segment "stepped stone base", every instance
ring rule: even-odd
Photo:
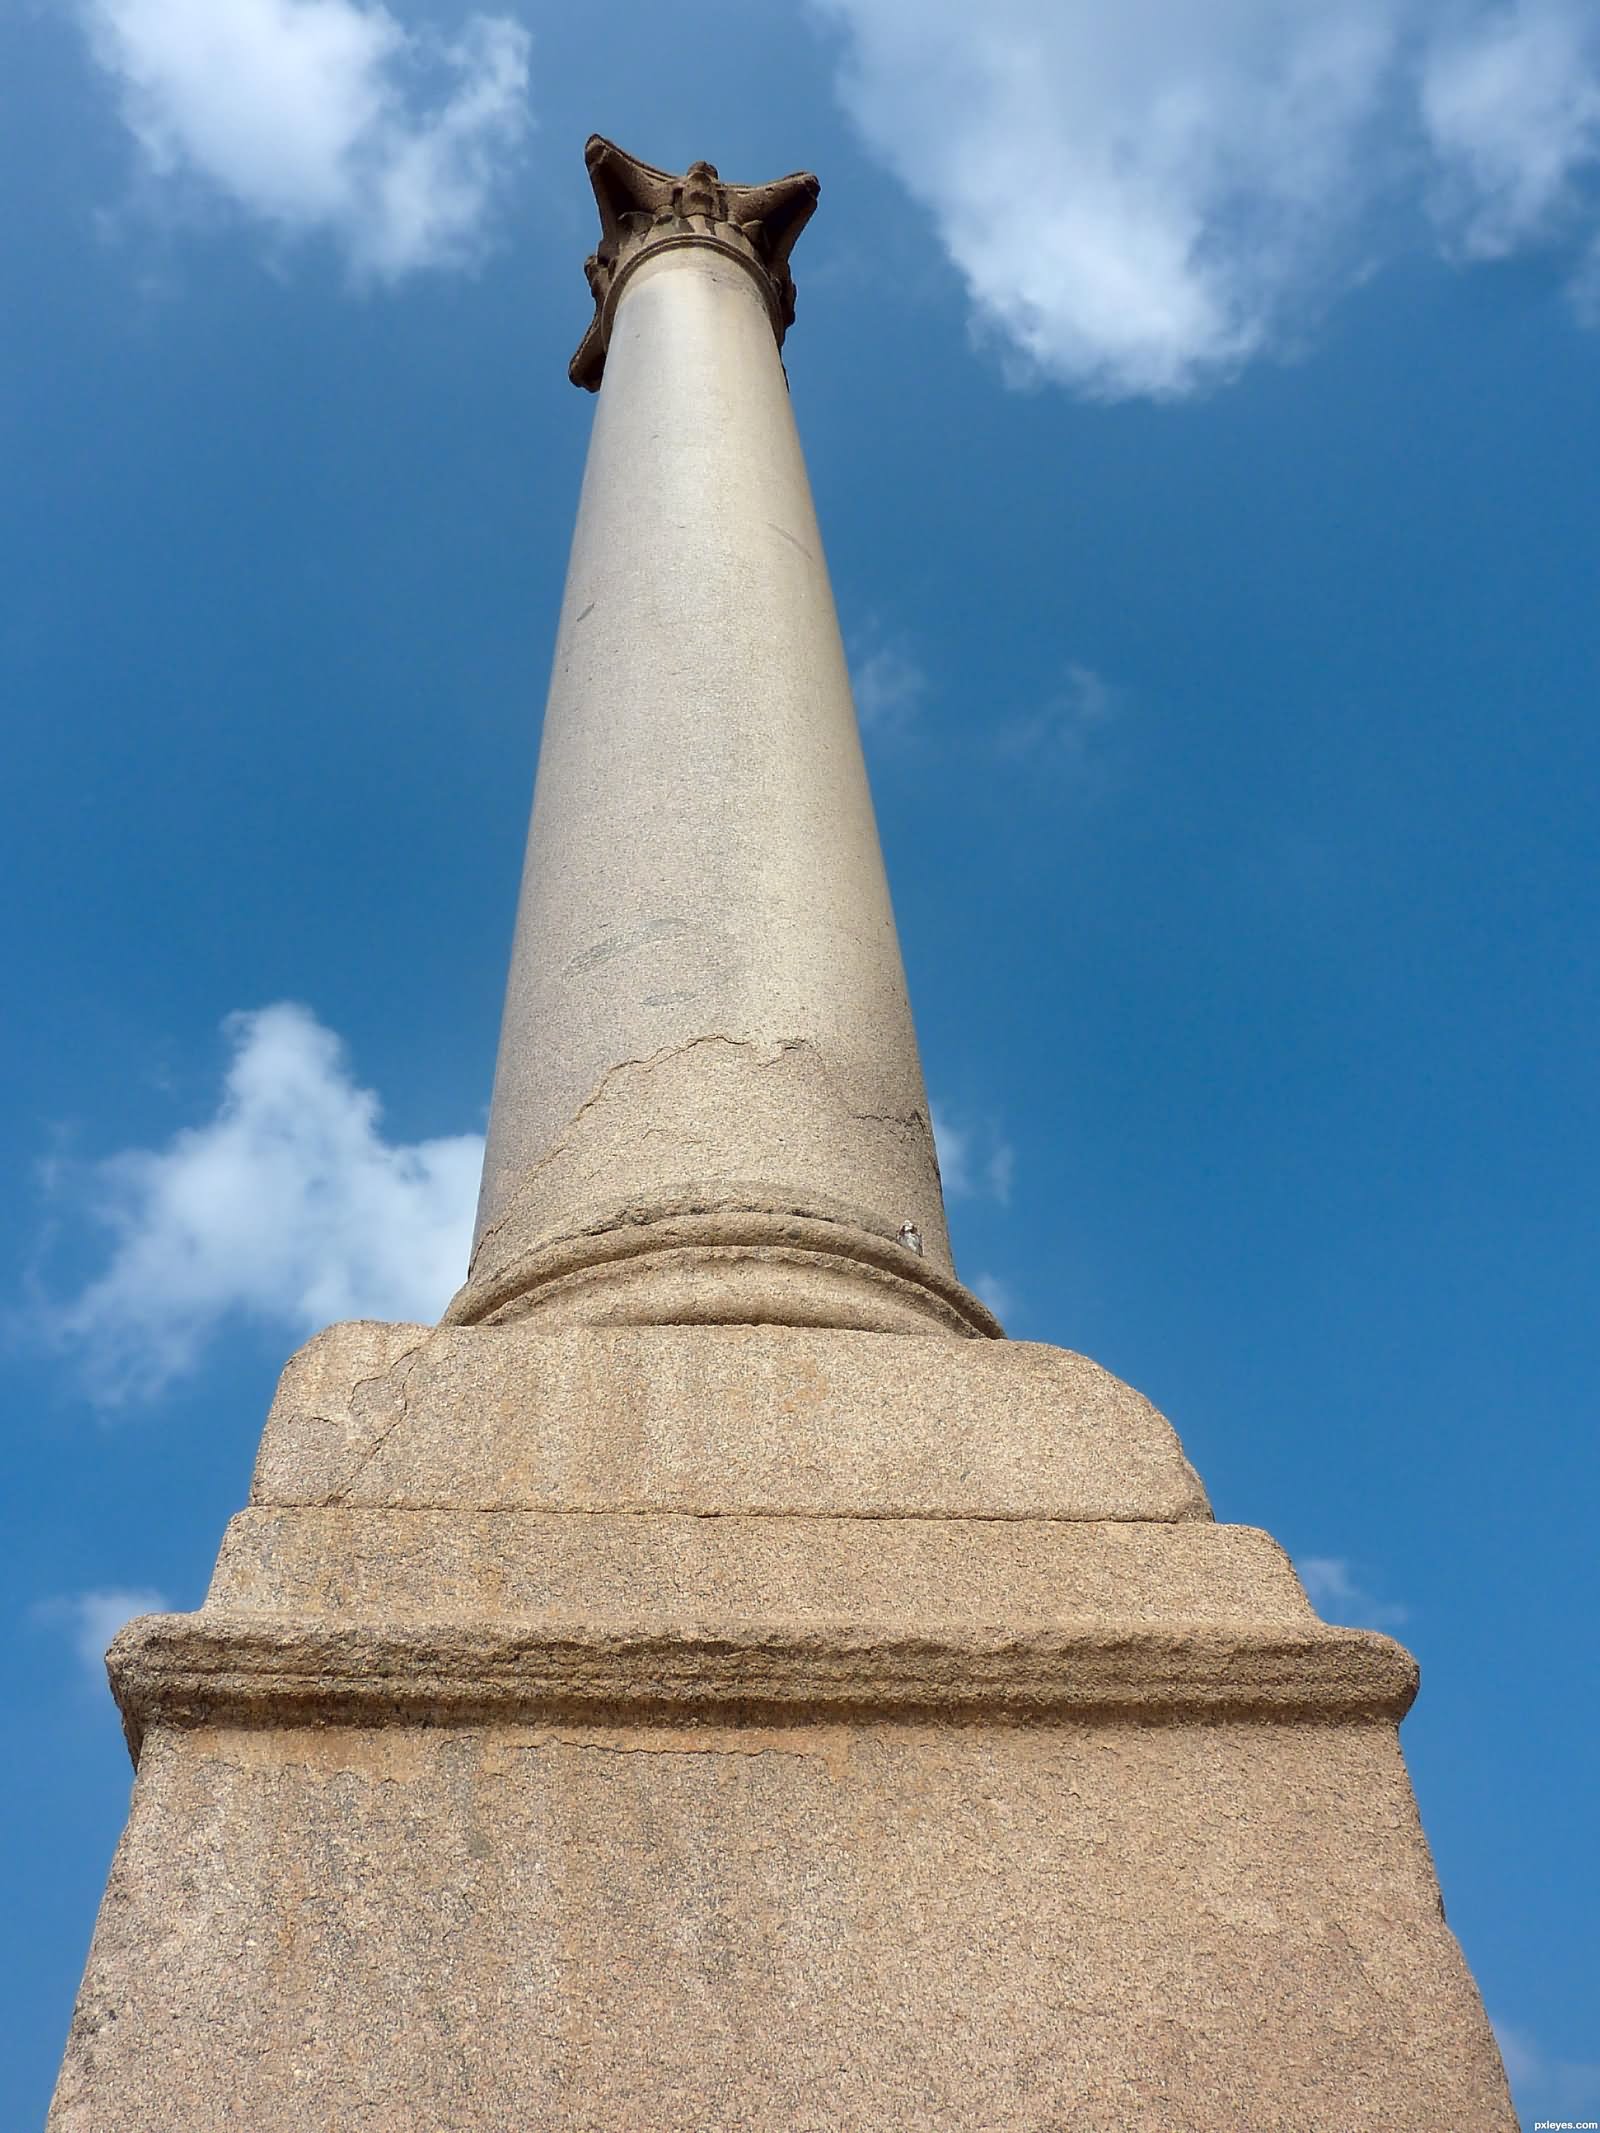
[[[1263,1534],[1215,1525],[1170,1429],[1143,1400],[1081,1358],[1029,1346],[767,1328],[534,1330],[335,1327],[291,1363],[268,1425],[251,1507],[232,1523],[205,1608],[132,1624],[113,1648],[113,1674],[139,1764],[133,1812],[107,1894],[51,2120],[52,2133],[507,2133],[514,2127],[701,2133],[809,2128],[1324,2130],[1516,2127],[1487,2022],[1447,1927],[1395,1737],[1415,1671],[1391,1640],[1318,1623],[1281,1552]]]

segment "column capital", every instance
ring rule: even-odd
[[[725,184],[712,164],[697,160],[680,176],[646,165],[600,135],[590,136],[584,154],[602,223],[600,242],[584,266],[597,312],[568,368],[573,383],[593,392],[600,387],[616,304],[633,267],[653,252],[688,245],[708,246],[736,259],[751,272],[767,301],[776,340],[781,345],[795,312],[794,284],[788,263],[790,252],[815,208],[820,182],[809,172],[795,172],[760,186]]]

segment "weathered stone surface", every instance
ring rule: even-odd
[[[837,1622],[848,1619],[915,1630],[931,1623],[1031,1625],[1067,1622],[1303,1626],[1315,1620],[1283,1551],[1262,1532],[1236,1527],[963,1518],[824,1518],[391,1510],[333,1508],[247,1510],[230,1523],[206,1605],[211,1608],[360,1621],[586,1619],[605,1625],[642,1619]]]
[[[954,1621],[914,1629],[858,1616],[829,1623],[764,1616],[683,1621],[667,1616],[617,1622],[573,1616],[478,1623],[427,1621],[371,1627],[207,1611],[194,1616],[146,1616],[113,1647],[111,1671],[134,1752],[156,1724],[451,1723],[536,1717],[550,1712],[633,1713],[690,1722],[728,1713],[901,1716],[929,1712],[1003,1717],[1110,1713],[1151,1722],[1179,1715],[1274,1715],[1320,1723],[1360,1716],[1398,1720],[1413,1699],[1416,1667],[1400,1646],[1371,1632],[1332,1629],[1313,1621],[1281,1629],[1107,1620],[990,1628]]]
[[[961,1338],[997,1338],[1003,1331],[990,1309],[959,1283],[949,1265],[906,1239],[922,1236],[917,1224],[850,1207],[824,1192],[762,1183],[742,1185],[678,1180],[656,1189],[646,1204],[618,1201],[551,1216],[548,1203],[560,1150],[483,1241],[472,1278],[451,1301],[444,1323],[501,1325],[532,1316],[541,1325],[786,1325]],[[725,1055],[721,1073],[672,1054],[628,1064],[656,1075],[647,1100],[651,1136],[670,1142],[669,1116],[680,1114],[682,1145],[691,1146],[696,1079],[711,1084],[698,1099],[724,1122],[762,1116],[779,1142],[789,1136],[797,1093],[835,1080],[797,1044],[785,1044],[771,1058]],[[638,1117],[613,1102],[610,1079],[584,1108],[584,1184],[600,1176],[596,1142],[612,1132],[623,1165],[640,1132]],[[835,1105],[836,1089],[810,1107],[820,1119]],[[796,1063],[788,1075],[767,1071],[783,1060]],[[924,1120],[916,1136],[932,1144]]]
[[[231,1524],[205,1610],[130,1625],[112,1655],[140,1775],[76,2017],[51,2133],[487,2132],[512,2125],[673,2133],[860,2127],[1228,2129],[1514,2127],[1488,2026],[1443,1918],[1394,1737],[1416,1670],[1390,1639],[1319,1624],[1278,1547],[1174,1495],[1165,1518],[1081,1515],[1097,1436],[1135,1497],[1186,1466],[1154,1410],[1083,1359],[1043,1350],[767,1328],[546,1333],[495,1329],[332,1328],[285,1371],[252,1507]]]
[[[1163,1521],[1210,1518],[1203,1491],[1170,1426],[1138,1393],[1083,1357],[1034,1344],[959,1342],[774,1326],[542,1329],[530,1320],[504,1328],[331,1327],[287,1366],[265,1432],[251,1497],[255,1503],[608,1511],[637,1510],[847,1517],[909,1516]]]
[[[263,1472],[274,1477],[292,1457],[294,1473],[341,1474],[352,1471],[400,1414],[406,1360],[429,1339],[433,1329],[424,1325],[363,1320],[338,1323],[317,1334],[291,1357],[282,1372],[257,1458],[255,1487],[260,1488]]]
[[[1318,1624],[1279,1548],[1169,1497],[1166,1518],[1081,1516],[1096,1434],[1136,1496],[1182,1457],[1154,1411],[1081,1358],[991,1345],[768,1329],[575,1332],[352,1327],[314,1341],[286,1373],[261,1465],[257,1504],[232,1523],[205,1610],[131,1625],[113,1648],[114,1675],[140,1761],[133,1816],[107,1893],[51,2125],[53,2133],[550,2128],[656,2132],[908,2126],[1260,2129],[1514,2128],[1488,2025],[1444,1920],[1393,1734],[1415,1686],[1412,1661],[1387,1639]]]
[[[1389,1723],[588,1723],[566,1716],[530,1725],[158,1729],[146,1743],[134,1815],[114,1869],[50,2133],[504,2133],[733,2133],[905,2128],[1305,2133],[1513,2133],[1515,2124],[1487,2027],[1447,1927]]]

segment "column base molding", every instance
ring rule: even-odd
[[[443,1325],[507,1325],[529,1317],[544,1325],[771,1325],[990,1339],[1004,1338],[1002,1325],[983,1302],[902,1235],[879,1231],[853,1212],[781,1200],[706,1196],[650,1208],[623,1207],[559,1238],[509,1253],[496,1245],[491,1272],[461,1288],[444,1315]]]

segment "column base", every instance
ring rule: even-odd
[[[758,1325],[999,1339],[1004,1331],[993,1312],[936,1259],[924,1256],[920,1237],[879,1228],[863,1213],[813,1196],[802,1201],[751,1193],[734,1196],[689,1193],[669,1204],[613,1209],[553,1238],[526,1236],[519,1206],[479,1242],[471,1276],[444,1314],[446,1325],[508,1325],[529,1318],[546,1327],[625,1325]]]

